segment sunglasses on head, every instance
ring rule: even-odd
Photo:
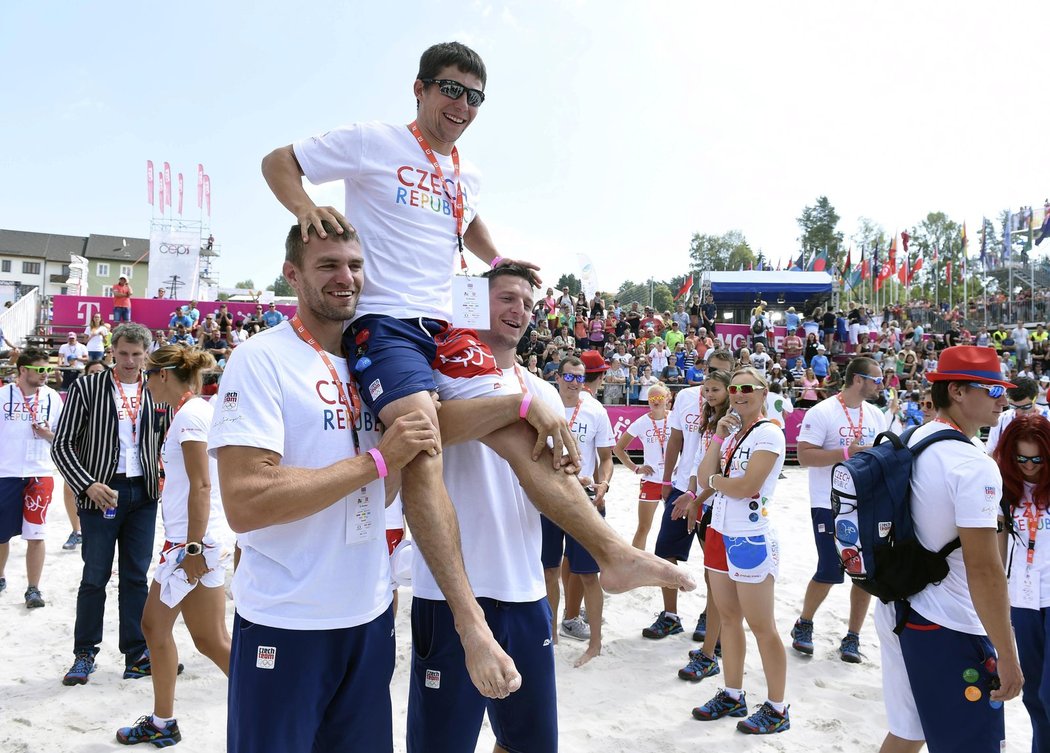
[[[173,370],[177,367],[172,365],[172,366],[157,367],[155,368],[144,370],[143,374],[147,377],[151,376],[165,370]]]
[[[570,384],[576,382],[582,384],[584,383],[586,378],[585,375],[576,375],[567,373],[563,373],[562,376],[563,381]]]
[[[858,373],[857,375],[867,380],[871,381],[876,385],[882,385],[884,380],[882,376],[875,377],[865,374]]]
[[[1015,457],[1017,463],[1020,464],[1033,463],[1031,464],[1039,465],[1043,463],[1043,459],[1040,455],[1034,456],[1027,456],[1018,454]]]
[[[472,107],[478,107],[485,101],[485,95],[483,91],[469,88],[457,81],[446,79],[420,79],[426,85],[433,84],[437,84],[440,92],[445,96],[454,100],[459,99],[465,92],[467,96],[467,104]]]
[[[48,375],[53,373],[55,369],[51,366],[38,366],[28,365],[23,367],[41,374]]]
[[[728,386],[728,392],[735,395],[739,393],[746,394],[751,394],[758,390],[764,389],[761,385],[753,384],[732,384]]]
[[[970,387],[982,389],[988,393],[991,398],[997,399],[1003,396],[1006,392],[1006,388],[1002,385],[990,385],[978,383],[969,383]]]

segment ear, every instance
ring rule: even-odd
[[[425,86],[420,79],[416,79],[413,85],[413,90],[414,96],[417,102],[421,101],[422,96]]]
[[[282,269],[282,274],[292,287],[298,291],[298,271],[294,265],[289,261],[285,260]]]

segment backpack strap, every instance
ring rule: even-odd
[[[769,422],[769,419],[760,419],[751,425],[741,438],[736,443],[732,454],[735,455],[745,439],[753,430],[762,424]],[[730,456],[725,468],[721,469],[722,475],[728,477],[728,471],[730,464],[731,466],[733,456]]]

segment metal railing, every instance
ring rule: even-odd
[[[26,337],[35,332],[40,301],[40,288],[32,288],[8,308],[0,311],[0,325],[7,340],[17,345],[21,345]],[[0,347],[4,347],[1,343]]]

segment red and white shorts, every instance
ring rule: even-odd
[[[45,536],[45,528],[47,512],[51,502],[55,483],[52,476],[0,479],[0,543],[5,543],[20,533],[24,540],[43,540]]]
[[[648,481],[643,480],[640,484],[639,502],[657,502],[662,501],[662,485],[660,482]]]

